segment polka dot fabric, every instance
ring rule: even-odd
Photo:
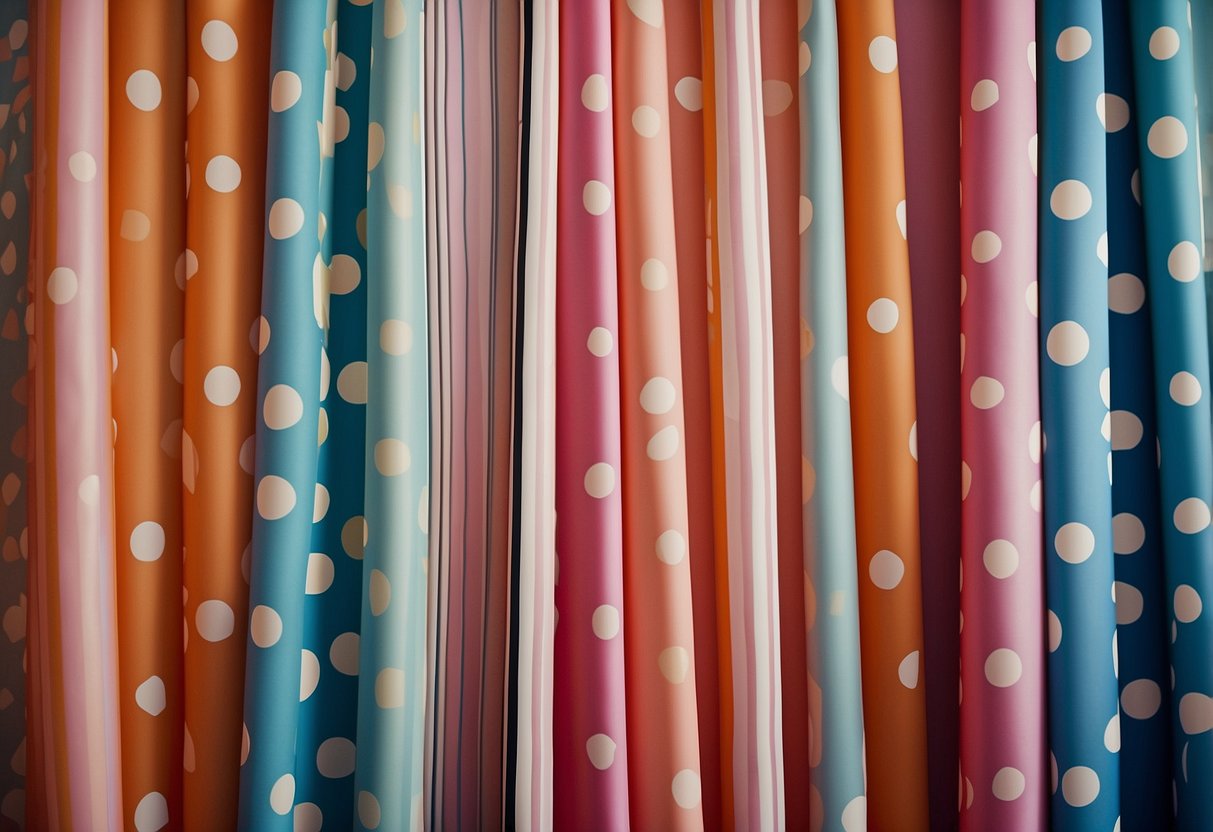
[[[799,78],[800,170],[800,359],[804,587],[808,653],[810,801],[812,829],[844,830],[866,811],[864,753],[850,411],[847,385],[835,386],[840,374],[834,368],[847,366],[847,318],[837,313],[846,305],[844,217],[840,135],[838,125],[839,92],[836,8],[832,0],[817,0],[801,22],[801,53],[810,55],[807,67],[802,59]]]
[[[0,11],[0,128],[0,262],[0,405],[0,629],[4,630],[0,642],[0,830],[21,829],[25,818],[25,778],[28,772],[29,748],[26,738],[26,685],[22,666],[27,650],[29,598],[26,584],[28,547],[27,515],[28,477],[26,470],[29,336],[26,326],[29,293],[26,286],[29,252],[34,151],[34,109],[32,102],[29,17],[24,6],[13,4]]]
[[[1119,0],[1104,7],[1106,100],[1123,100],[1124,119],[1112,122],[1107,131],[1108,278],[1107,299],[1109,309],[1112,472],[1112,546],[1115,560],[1120,749],[1120,816],[1123,829],[1165,827],[1172,814],[1170,766],[1170,676],[1167,652],[1170,619],[1164,580],[1153,368],[1142,208],[1137,197],[1139,154],[1136,125],[1136,103],[1131,62],[1110,59],[1131,52],[1127,1]]]
[[[1119,818],[1120,718],[1118,712],[1116,621],[1120,605],[1130,603],[1129,589],[1114,583],[1111,499],[1112,473],[1111,440],[1117,414],[1110,413],[1108,334],[1108,255],[1105,139],[1108,121],[1118,117],[1104,91],[1104,51],[1101,3],[1044,3],[1041,13],[1039,63],[1042,119],[1039,141],[1039,287],[1041,402],[1040,438],[1043,469],[1046,598],[1049,615],[1048,692],[1050,765],[1056,765],[1062,787],[1053,791],[1049,816],[1055,829],[1111,828]]]
[[[1145,215],[1147,291],[1153,334],[1155,402],[1157,416],[1162,538],[1170,618],[1173,798],[1177,828],[1200,828],[1213,823],[1213,799],[1201,785],[1213,762],[1213,735],[1206,715],[1213,690],[1213,668],[1206,659],[1213,648],[1213,622],[1202,614],[1202,598],[1212,590],[1213,532],[1209,528],[1209,505],[1213,495],[1213,442],[1210,438],[1208,328],[1200,253],[1201,230],[1192,38],[1187,3],[1180,0],[1155,3],[1130,2],[1140,164],[1139,190]]]

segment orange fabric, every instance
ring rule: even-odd
[[[184,3],[159,0],[110,0],[110,156],[109,205],[112,345],[114,350],[113,413],[115,424],[115,552],[118,580],[120,675],[124,822],[133,829],[136,808],[147,794],[158,791],[168,803],[169,817],[180,820],[182,740],[181,476],[182,338],[184,334],[184,295],[174,281],[174,268],[184,248],[185,34]]]
[[[235,827],[242,738],[243,683],[246,639],[247,561],[251,530],[253,451],[259,321],[264,215],[265,156],[272,3],[255,0],[190,0],[187,11],[187,249],[175,268],[185,287],[184,423],[182,453],[184,543],[185,665],[184,815],[186,829],[208,830]]]
[[[913,349],[909,268],[904,226],[905,195],[899,79],[897,71],[893,0],[838,3],[849,341],[849,393],[852,409],[861,638],[869,823],[872,830],[927,830],[925,697],[920,678],[922,639]]]

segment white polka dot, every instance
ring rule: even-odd
[[[1143,426],[1139,418],[1129,411],[1119,410],[1111,412],[1111,442],[1113,450],[1127,450],[1136,447],[1143,437]]]
[[[793,99],[793,94],[791,86],[786,81],[771,79],[762,82],[763,114],[768,117],[780,115],[788,109]]]
[[[133,242],[140,242],[146,239],[151,233],[151,222],[149,217],[141,211],[126,208],[122,213],[119,226],[119,234],[121,238]]]
[[[285,816],[290,812],[294,804],[295,782],[293,776],[289,773],[283,775],[275,781],[270,794],[270,805],[275,813]]]
[[[985,376],[981,376],[976,379],[970,389],[970,399],[973,405],[979,409],[986,410],[994,407],[1002,401],[1005,395],[1005,390],[1002,384],[995,379]]]
[[[1108,285],[1108,297],[1110,310],[1119,314],[1133,314],[1141,308],[1145,300],[1145,287],[1141,280],[1135,275],[1128,273],[1120,273],[1109,278]]]
[[[582,86],[581,93],[582,104],[589,110],[595,112],[604,112],[609,104],[609,91],[605,76],[596,73],[588,76]]]
[[[586,753],[592,765],[599,770],[605,770],[611,766],[614,760],[616,744],[611,738],[604,734],[599,733],[591,736],[586,743]]]
[[[703,109],[702,81],[698,78],[688,76],[680,79],[675,85],[674,90],[675,96],[681,106],[688,111],[697,112]]]
[[[1022,674],[1022,663],[1017,653],[1009,648],[997,648],[987,656],[984,666],[984,673],[988,682],[997,687],[1004,688],[1015,684],[1020,678]]]
[[[699,775],[690,769],[683,769],[676,774],[672,782],[672,793],[676,803],[682,808],[687,809],[695,808],[700,804],[702,787]]]
[[[135,71],[128,77],[125,89],[127,97],[133,106],[140,110],[147,112],[153,111],[159,106],[162,96],[161,84],[156,74],[149,70],[141,69]]]
[[[1190,623],[1196,620],[1201,615],[1203,604],[1201,597],[1197,591],[1189,585],[1184,584],[1177,587],[1174,593],[1173,602],[1175,618],[1182,623]]]
[[[272,81],[270,101],[272,112],[282,112],[290,108],[299,100],[302,90],[301,78],[295,73],[287,70],[283,70],[276,73]]]
[[[597,357],[604,357],[609,354],[613,348],[613,337],[611,331],[603,327],[595,327],[591,331],[587,339],[587,348],[591,354]]]
[[[1069,769],[1062,775],[1061,782],[1062,795],[1066,803],[1074,807],[1084,807],[1093,802],[1099,794],[1100,788],[1099,778],[1093,769],[1083,766],[1076,766]]]
[[[296,494],[294,489],[286,479],[275,475],[269,475],[262,478],[257,487],[256,502],[259,515],[266,520],[277,520],[289,514],[296,504]]]
[[[992,781],[992,792],[997,799],[1004,801],[1013,801],[1019,798],[1024,792],[1026,783],[1023,773],[1014,767],[1003,767],[997,771]]]
[[[1096,111],[1101,122],[1107,132],[1117,132],[1127,126],[1130,116],[1128,104],[1126,100],[1119,96],[1109,93],[1100,93],[1096,100]]]
[[[1104,736],[1104,744],[1108,751],[1115,754],[1120,751],[1121,744],[1120,721],[1119,714],[1114,714],[1106,725]]]
[[[1125,685],[1121,695],[1121,706],[1125,714],[1135,719],[1143,720],[1152,717],[1159,709],[1161,702],[1161,691],[1157,683],[1149,679],[1137,679]]]
[[[1141,592],[1131,584],[1118,581],[1113,584],[1117,624],[1122,625],[1131,624],[1139,618],[1144,608],[1144,599]]]
[[[677,454],[680,444],[680,437],[677,428],[671,424],[655,432],[648,442],[646,448],[646,454],[652,461],[665,461],[671,459]]]
[[[282,430],[297,424],[303,415],[303,402],[298,392],[288,385],[279,384],[273,386],[267,391],[263,407],[263,416],[265,425],[272,430]]]
[[[309,650],[303,649],[301,655],[300,701],[306,701],[312,694],[318,685],[321,670],[319,660],[315,654]]]
[[[374,689],[376,705],[381,709],[385,710],[403,707],[405,695],[405,676],[403,670],[398,668],[386,668],[377,673]]]
[[[604,183],[596,180],[590,180],[584,185],[582,197],[585,210],[594,216],[599,216],[607,212],[610,206],[611,196],[609,189]]]
[[[983,563],[987,571],[995,578],[1004,579],[1014,574],[1019,564],[1019,554],[1016,548],[1010,541],[1003,539],[996,539],[987,545],[983,552]]]
[[[78,497],[84,504],[94,507],[98,506],[100,501],[100,480],[97,475],[93,474],[85,477],[81,482],[77,489]]]
[[[674,646],[662,650],[658,657],[658,667],[664,678],[672,684],[682,684],[688,677],[690,666],[690,656],[687,650],[680,646]]]
[[[1069,179],[1061,182],[1053,189],[1050,200],[1051,211],[1057,218],[1065,220],[1075,220],[1084,216],[1088,213],[1092,205],[1092,196],[1088,186],[1079,180]]]
[[[208,401],[217,406],[229,406],[235,401],[239,394],[241,386],[240,378],[236,371],[229,366],[219,365],[212,368],[204,378],[204,392]]]
[[[908,689],[915,689],[918,684],[920,672],[920,655],[919,651],[912,651],[903,658],[898,666],[898,678],[902,685]]]
[[[169,824],[169,811],[167,801],[160,792],[152,792],[145,795],[136,806],[133,819],[136,832],[156,832]]]
[[[975,111],[983,111],[994,105],[999,99],[999,89],[997,83],[990,79],[984,79],[977,82],[973,87],[970,98],[971,107]]]
[[[140,684],[135,691],[135,701],[141,709],[152,716],[157,716],[163,711],[166,705],[166,690],[162,679],[158,676],[151,676]]]
[[[1048,646],[1049,652],[1055,652],[1060,645],[1063,636],[1063,632],[1060,620],[1056,614],[1050,609],[1047,614]]]
[[[1150,55],[1157,60],[1168,60],[1176,55],[1180,47],[1180,38],[1178,33],[1173,27],[1163,26],[1154,30],[1149,39],[1148,46]]]
[[[1089,338],[1084,328],[1075,321],[1063,321],[1053,326],[1046,339],[1046,349],[1049,356],[1055,363],[1064,366],[1072,366],[1081,362],[1089,352]]]
[[[888,550],[879,550],[872,558],[869,564],[869,576],[873,584],[877,587],[884,590],[892,590],[900,584],[905,572],[905,567],[901,557]]]
[[[641,284],[647,291],[660,291],[667,286],[669,277],[667,268],[661,260],[655,258],[651,258],[644,261],[641,268],[640,275]]]
[[[321,832],[323,825],[323,815],[320,809],[315,803],[304,803],[296,804],[293,811],[293,832]]]
[[[46,286],[47,295],[52,302],[58,305],[65,304],[74,299],[78,290],[78,279],[76,274],[72,269],[65,267],[58,267],[53,270],[48,278]]]
[[[1173,158],[1183,153],[1188,144],[1188,137],[1186,129],[1182,121],[1174,116],[1164,116],[1155,121],[1150,127],[1147,137],[1147,146],[1154,155],[1161,158]]]
[[[391,584],[386,574],[378,569],[371,569],[368,591],[371,612],[373,616],[379,616],[386,611],[390,603],[392,589]]]
[[[160,524],[154,521],[143,521],[136,526],[130,536],[130,545],[133,556],[139,561],[150,562],[158,560],[164,551],[165,543],[165,533]]]
[[[864,832],[868,829],[866,796],[860,795],[851,799],[844,808],[841,815],[841,824],[844,832]]]
[[[283,627],[282,619],[276,611],[267,605],[257,605],[252,611],[250,623],[250,635],[255,645],[262,648],[267,648],[276,644],[282,635]]]
[[[394,214],[402,219],[411,219],[414,215],[414,199],[412,190],[403,184],[390,183],[388,187],[389,206]]]
[[[895,209],[895,215],[901,235],[904,239],[908,239],[907,232],[907,207],[906,200],[899,201]]]
[[[411,327],[405,322],[395,319],[384,321],[380,328],[379,342],[381,350],[386,354],[396,356],[403,355],[411,351],[413,340],[413,332]]]
[[[592,628],[594,633],[599,639],[608,640],[618,634],[620,623],[620,616],[618,611],[613,605],[599,605],[592,614]]]
[[[313,552],[309,554],[306,579],[306,594],[313,595],[322,593],[327,590],[334,580],[334,564],[328,556],[322,553]]]
[[[377,442],[374,449],[374,455],[375,467],[380,474],[386,477],[398,476],[408,471],[411,465],[411,453],[408,445],[399,439],[387,438]]]
[[[663,0],[627,0],[627,6],[638,19],[652,27],[659,28],[663,25]]]
[[[1202,397],[1202,387],[1199,380],[1192,374],[1186,371],[1181,371],[1172,376],[1169,385],[1169,393],[1172,400],[1178,404],[1185,406],[1192,406],[1198,403]]]
[[[337,636],[331,644],[329,654],[330,662],[338,672],[350,676],[357,676],[359,668],[359,649],[360,641],[359,634],[355,632],[346,632]]]
[[[242,175],[240,166],[234,159],[225,155],[217,155],[209,160],[206,167],[205,178],[208,186],[213,190],[220,193],[228,193],[234,191],[240,184]]]
[[[835,360],[831,366],[830,375],[831,387],[845,400],[849,400],[849,361],[847,356],[841,356]]]
[[[670,529],[659,535],[656,541],[656,554],[659,560],[668,565],[675,565],[681,562],[686,553],[687,543],[682,533],[675,529]]]
[[[321,743],[317,751],[316,760],[317,769],[322,776],[332,779],[337,779],[345,777],[353,773],[355,764],[356,751],[354,743],[345,737],[332,737]]]
[[[1189,241],[1183,241],[1174,246],[1168,256],[1168,271],[1173,279],[1186,283],[1195,280],[1201,273],[1201,258],[1199,248],[1193,243]]]
[[[674,384],[664,377],[653,377],[643,387],[640,394],[640,403],[643,410],[648,413],[658,415],[668,413],[675,405],[677,392]]]
[[[234,630],[235,616],[230,606],[222,600],[210,599],[199,604],[195,614],[195,625],[201,637],[210,642],[217,642],[228,638]]]
[[[660,130],[661,124],[659,115],[656,109],[647,105],[641,105],[633,111],[631,120],[633,128],[638,135],[647,138],[655,137]]]
[[[202,27],[201,38],[202,46],[207,55],[216,61],[225,62],[231,59],[236,54],[238,47],[238,41],[235,33],[231,26],[222,20],[210,20]]]
[[[1101,399],[1106,409],[1110,406],[1110,394],[1111,390],[1110,381],[1110,368],[1105,367],[1101,372],[1099,380],[1099,386]]]
[[[601,462],[590,466],[584,477],[584,488],[588,495],[597,499],[601,499],[610,495],[614,490],[616,478],[614,469],[609,463]]]
[[[888,36],[881,35],[873,39],[869,44],[868,55],[871,65],[879,72],[886,74],[892,73],[897,67],[898,59],[896,42]]]
[[[1093,553],[1096,541],[1093,533],[1090,528],[1080,522],[1070,522],[1061,526],[1055,534],[1054,543],[1058,555],[1065,561],[1072,564],[1083,563]]]
[[[357,812],[359,821],[365,829],[376,829],[381,821],[381,809],[378,800],[371,792],[363,790],[357,795]]]
[[[366,404],[367,398],[367,363],[363,360],[348,363],[338,374],[336,386],[341,398],[350,404]]]
[[[992,231],[984,230],[977,233],[973,238],[971,245],[971,255],[976,263],[987,263],[997,257],[1002,247],[1002,242],[998,235]]]
[[[866,315],[869,326],[878,333],[884,334],[892,331],[897,325],[899,318],[899,310],[897,304],[889,298],[879,298],[869,306]]]
[[[1056,53],[1059,59],[1066,62],[1077,60],[1088,53],[1092,45],[1092,39],[1090,34],[1084,27],[1072,26],[1061,31],[1056,43]]]
[[[93,155],[85,151],[79,151],[72,154],[68,159],[68,169],[73,178],[81,182],[91,182],[97,175],[97,164]]]
[[[292,198],[281,198],[274,201],[270,208],[268,220],[268,229],[271,237],[280,240],[292,237],[301,230],[304,220],[304,212],[302,206]]]

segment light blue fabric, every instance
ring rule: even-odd
[[[1213,495],[1213,438],[1210,434],[1208,328],[1205,283],[1200,254],[1202,236],[1197,149],[1193,43],[1186,0],[1130,0],[1140,148],[1140,190],[1145,214],[1147,283],[1153,329],[1155,388],[1161,480],[1161,520],[1171,631],[1170,657],[1174,676],[1172,707],[1172,772],[1179,830],[1213,829],[1213,688],[1213,616],[1202,610],[1205,599],[1213,599],[1213,532],[1209,528],[1209,505]]]
[[[821,797],[825,830],[844,831],[844,814],[850,824],[864,810],[865,778],[851,433],[847,383],[847,337],[841,141],[839,130],[839,94],[837,29],[834,0],[817,0],[800,34],[812,57],[800,79],[801,171],[801,238],[800,275],[801,317],[815,343],[802,363],[802,449],[816,473],[816,486],[803,511],[805,566],[819,602],[807,639],[809,673],[820,687],[820,721],[815,723],[823,756],[811,770],[811,781]]]
[[[1105,48],[1109,59],[1105,62],[1109,260],[1108,296],[1110,347],[1113,467],[1112,522],[1118,613],[1121,757],[1121,829],[1166,829],[1172,815],[1170,734],[1169,617],[1164,581],[1160,516],[1150,312],[1145,288],[1146,262],[1142,209],[1137,197],[1139,150],[1127,0],[1104,0]]]
[[[1040,316],[1046,597],[1059,637],[1050,640],[1048,659],[1048,737],[1060,784],[1052,795],[1050,817],[1056,830],[1111,830],[1119,818],[1119,720],[1116,669],[1116,608],[1112,598],[1114,575],[1111,517],[1112,470],[1107,292],[1106,131],[1099,103],[1104,92],[1104,55],[1102,9],[1099,0],[1045,0],[1041,12],[1039,173],[1040,191],[1039,312]]]
[[[423,113],[424,26],[420,25],[421,0],[404,0],[404,27],[387,2],[375,0],[373,28],[374,64],[370,71],[371,150],[367,215],[368,268],[367,285],[369,310],[366,333],[369,385],[367,413],[366,492],[367,543],[364,558],[362,630],[358,716],[357,818],[363,829],[422,830],[423,753],[426,663],[426,623],[429,498],[429,401]]]

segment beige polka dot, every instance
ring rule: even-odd
[[[354,743],[345,737],[332,737],[321,743],[317,751],[316,761],[317,769],[322,776],[332,779],[343,778],[353,773],[355,765],[356,751]]]
[[[682,561],[686,553],[687,545],[686,540],[682,533],[675,529],[670,529],[658,536],[656,543],[656,555],[661,562],[671,566],[676,565]]]
[[[1144,543],[1145,535],[1144,525],[1138,517],[1130,513],[1118,513],[1112,519],[1114,553],[1122,555],[1131,554],[1139,550]]]
[[[640,403],[643,410],[648,413],[656,415],[661,415],[669,412],[675,405],[677,392],[672,382],[664,377],[655,377],[648,380],[642,388],[640,395]]]
[[[651,258],[644,261],[641,268],[640,276],[641,284],[647,291],[660,291],[668,285],[669,277],[667,268],[661,260],[655,258]]]
[[[283,630],[283,623],[279,614],[269,606],[263,605],[258,605],[253,609],[250,621],[250,636],[255,645],[262,648],[267,648],[277,643],[281,637]]]
[[[1180,47],[1180,38],[1178,33],[1173,27],[1163,26],[1154,30],[1149,39],[1148,48],[1151,56],[1157,60],[1168,60],[1176,55]]]
[[[604,75],[595,73],[588,76],[582,85],[581,94],[582,104],[589,110],[595,112],[604,112],[609,104],[609,88]]]
[[[883,74],[888,74],[895,71],[898,63],[897,48],[896,42],[888,36],[879,35],[870,42],[868,49],[869,60],[874,69]]]
[[[1087,29],[1077,26],[1071,26],[1061,32],[1056,43],[1056,53],[1059,59],[1066,62],[1077,60],[1085,55],[1090,51],[1092,44],[1092,37]]]
[[[605,770],[613,764],[616,748],[616,744],[611,738],[604,734],[599,733],[591,736],[586,743],[586,753],[592,765],[599,770]]]
[[[762,82],[763,114],[768,117],[779,115],[788,110],[793,100],[793,92],[791,86],[785,81],[774,79],[769,79]]]
[[[1056,614],[1050,609],[1047,615],[1047,628],[1048,648],[1049,652],[1055,652],[1060,645],[1062,638],[1063,632],[1060,620]]]
[[[1143,306],[1145,299],[1145,287],[1141,280],[1135,275],[1128,273],[1120,273],[1109,278],[1108,287],[1109,309],[1119,314],[1131,314],[1136,312]]]
[[[1161,691],[1157,683],[1149,679],[1137,679],[1126,684],[1121,693],[1121,707],[1124,713],[1132,718],[1142,720],[1152,717],[1159,709],[1161,702]]]
[[[674,87],[675,97],[683,108],[691,112],[697,112],[703,109],[702,81],[698,78],[688,76],[678,80]]]
[[[979,409],[985,410],[997,406],[1003,399],[1005,395],[1005,390],[1002,384],[995,379],[985,376],[980,376],[975,380],[970,389],[970,402]]]
[[[342,546],[347,555],[357,560],[362,559],[369,532],[365,519],[362,515],[356,515],[349,518],[343,525],[341,533]]]
[[[319,660],[315,654],[309,650],[303,649],[301,655],[300,701],[306,701],[312,694],[318,685],[321,670]]]
[[[983,230],[974,235],[971,244],[971,256],[976,263],[988,263],[997,257],[1001,251],[1002,245],[1001,239],[995,232],[988,230]]]
[[[377,674],[375,682],[375,698],[377,706],[382,709],[403,708],[405,695],[405,676],[403,670],[398,668],[385,668]]]
[[[1174,116],[1163,116],[1154,122],[1149,129],[1147,137],[1147,145],[1149,149],[1155,156],[1166,159],[1173,158],[1183,153],[1188,145],[1188,137],[1186,129],[1182,121]]]
[[[301,78],[295,73],[288,70],[281,70],[275,74],[271,86],[270,104],[273,112],[282,112],[290,108],[299,100],[302,90]]]
[[[1017,549],[1010,541],[1003,539],[997,539],[986,545],[983,554],[983,563],[988,573],[997,579],[1005,579],[1014,574],[1018,567],[1019,561],[1019,554]]]
[[[1061,526],[1056,533],[1054,539],[1055,548],[1059,556],[1068,563],[1077,564],[1086,561],[1094,551],[1095,543],[1095,538],[1091,529],[1082,523],[1070,522]]]
[[[130,209],[123,211],[120,221],[119,232],[120,237],[131,242],[141,242],[149,236],[151,229],[151,223],[149,217],[141,211]]]
[[[830,375],[831,387],[845,400],[849,400],[849,361],[847,356],[843,356],[836,359],[831,366]]]
[[[1062,321],[1051,328],[1046,340],[1046,349],[1049,356],[1055,363],[1064,366],[1072,366],[1081,362],[1089,352],[1089,337],[1085,329],[1075,321]]]
[[[269,475],[262,478],[257,487],[256,502],[259,515],[266,520],[275,520],[283,518],[292,511],[296,504],[296,494],[294,489],[286,479],[275,475]]]
[[[86,151],[77,151],[68,157],[68,170],[73,178],[81,182],[91,182],[97,175],[97,164],[93,155]]]
[[[591,354],[597,357],[604,357],[608,355],[613,348],[613,336],[609,329],[602,327],[595,327],[591,331],[587,339],[587,348]]]
[[[359,634],[354,632],[346,632],[337,636],[331,644],[329,654],[330,662],[337,671],[345,675],[357,676],[359,667]]]
[[[655,108],[648,105],[641,105],[633,111],[631,120],[633,128],[640,137],[650,138],[654,137],[659,133],[661,126],[660,116]]]
[[[295,805],[293,811],[293,832],[321,832],[323,825],[323,815],[319,807],[313,803],[304,802]]]
[[[205,172],[206,183],[213,190],[220,193],[229,193],[237,189],[241,181],[242,175],[240,165],[231,157],[224,155],[217,155],[208,161]]]
[[[984,79],[977,82],[972,89],[970,97],[970,103],[973,110],[980,112],[992,107],[999,99],[999,89],[997,83],[990,79]]]
[[[1074,807],[1085,807],[1096,800],[1100,790],[1100,784],[1098,776],[1093,769],[1083,766],[1076,766],[1069,769],[1062,775],[1061,782],[1062,795],[1066,803]]]
[[[892,590],[900,584],[905,572],[904,562],[899,556],[888,550],[879,550],[871,559],[869,565],[869,576],[873,584],[882,590]]]
[[[608,640],[615,637],[619,633],[620,623],[620,616],[618,611],[613,605],[600,605],[593,611],[591,624],[593,632],[598,639]]]
[[[210,20],[202,27],[201,38],[202,46],[207,55],[217,62],[226,62],[236,55],[238,47],[238,39],[232,27],[224,21],[218,20]]]
[[[152,562],[158,560],[164,551],[165,543],[165,533],[160,524],[154,521],[143,521],[134,528],[130,536],[130,546],[132,554],[137,560],[144,562]]]
[[[860,795],[851,799],[843,809],[841,816],[841,821],[843,832],[864,832],[868,829],[866,796]]]
[[[1172,400],[1178,404],[1185,406],[1192,406],[1198,403],[1202,397],[1202,385],[1195,375],[1186,371],[1180,371],[1172,376],[1169,385],[1169,393]]]
[[[662,650],[658,657],[658,666],[664,678],[674,684],[680,684],[688,678],[690,666],[690,656],[688,651],[680,646],[674,646]]]
[[[605,214],[610,207],[611,197],[610,191],[604,183],[596,180],[590,180],[583,186],[583,205],[586,211],[593,215],[598,216]]]
[[[1113,593],[1116,606],[1116,617],[1118,625],[1124,625],[1131,624],[1139,618],[1144,608],[1144,599],[1141,592],[1133,585],[1118,581],[1113,583]]]
[[[393,320],[384,321],[380,328],[380,347],[385,354],[396,356],[404,355],[410,352],[413,344],[413,330],[405,321]]]
[[[285,384],[273,385],[267,392],[263,406],[263,417],[265,425],[272,430],[284,430],[298,423],[303,413],[303,402],[297,391]]]
[[[1191,692],[1183,695],[1179,703],[1179,718],[1180,724],[1185,733],[1190,735],[1201,734],[1213,729],[1213,697],[1197,692]]]
[[[332,584],[334,576],[334,565],[332,561],[326,554],[315,552],[309,553],[306,578],[306,594],[313,595],[323,593]]]
[[[166,706],[166,690],[162,679],[158,676],[151,676],[142,682],[135,690],[135,700],[140,709],[153,716],[159,715]]]
[[[377,471],[385,477],[399,476],[409,470],[411,463],[411,454],[408,445],[399,439],[389,438],[378,441],[374,449],[374,458]]]
[[[1014,767],[1002,767],[996,773],[992,782],[992,792],[997,799],[1004,801],[1013,801],[1019,798],[1024,792],[1026,783],[1023,773]]]
[[[294,805],[295,783],[292,775],[288,773],[283,775],[275,781],[270,794],[270,804],[273,811],[277,814],[285,816],[290,812]]]
[[[1050,199],[1050,207],[1053,214],[1060,219],[1067,220],[1075,220],[1084,216],[1089,212],[1092,205],[1092,195],[1087,185],[1079,180],[1069,179],[1061,182],[1053,188]]]
[[[304,222],[304,212],[302,207],[296,200],[289,198],[279,198],[272,203],[269,213],[268,222],[268,229],[271,237],[280,240],[290,238],[300,231]]]
[[[1201,273],[1201,258],[1199,248],[1193,243],[1189,241],[1182,241],[1173,247],[1168,256],[1167,266],[1169,274],[1177,281],[1188,283],[1196,279]]]
[[[918,685],[920,673],[920,655],[919,651],[912,651],[903,658],[898,666],[898,678],[902,685],[908,689],[915,689]]]
[[[877,333],[886,334],[892,331],[896,326],[899,320],[899,310],[897,304],[889,298],[879,298],[869,305],[866,315],[869,326]]]
[[[663,26],[663,0],[627,0],[628,9],[642,22],[652,27],[659,28]]]
[[[1130,113],[1127,101],[1122,97],[1109,93],[1100,93],[1096,100],[1096,112],[1107,133],[1117,132],[1126,127],[1130,118]]]
[[[799,231],[802,235],[811,225],[813,217],[813,204],[808,196],[802,195],[799,198]]]
[[[584,489],[592,498],[601,499],[607,497],[614,491],[616,477],[614,469],[609,463],[601,462],[590,466],[584,477]]]
[[[160,792],[150,792],[141,798],[134,811],[133,821],[136,832],[156,832],[169,824],[169,812],[167,800]]]
[[[1022,674],[1022,663],[1017,653],[1009,648],[997,648],[987,656],[984,666],[984,673],[988,682],[997,687],[1004,688],[1015,684],[1020,678]]]
[[[58,305],[66,304],[75,298],[78,290],[78,279],[76,274],[72,269],[60,266],[51,271],[46,284],[47,295],[52,302]]]
[[[369,581],[369,596],[370,608],[373,616],[378,616],[385,612],[390,603],[391,595],[391,584],[385,573],[377,569],[372,569]]]
[[[367,363],[363,361],[354,361],[345,366],[338,375],[336,384],[338,392],[343,400],[352,404],[367,404]]]
[[[214,642],[222,641],[230,636],[234,630],[235,616],[230,606],[222,600],[211,599],[202,602],[198,607],[195,614],[195,625],[201,637],[207,641]]]
[[[646,448],[646,454],[652,461],[665,461],[674,457],[679,450],[680,440],[678,429],[671,424],[655,432],[648,442]]]
[[[376,829],[381,821],[381,812],[380,805],[377,799],[371,792],[363,790],[357,795],[357,812],[360,824],[367,829]]]
[[[151,112],[157,108],[161,100],[162,93],[160,81],[153,71],[141,69],[131,74],[128,78],[126,85],[126,95],[131,104],[138,109],[147,112]]]
[[[701,803],[702,789],[700,776],[695,772],[689,769],[682,769],[674,776],[671,787],[674,800],[681,808],[690,809],[697,807]]]
[[[1191,623],[1199,618],[1203,608],[1203,604],[1200,594],[1191,585],[1183,584],[1176,588],[1173,597],[1173,605],[1175,618],[1182,623]]]

